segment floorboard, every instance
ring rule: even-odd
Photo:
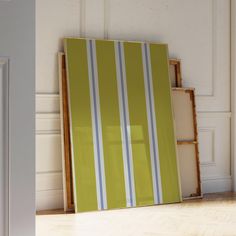
[[[54,236],[75,236],[73,235],[88,236],[92,235],[99,236],[236,236],[236,193],[219,193],[204,195],[204,199],[189,200],[179,204],[175,204],[156,206],[128,209],[114,210],[76,214],[63,214],[63,211],[58,211],[43,212],[39,213],[36,218],[37,236],[43,236],[47,235]]]

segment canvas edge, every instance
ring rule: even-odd
[[[69,88],[70,88],[69,83],[69,76],[68,63],[67,46],[67,38],[64,38],[64,49],[65,55],[66,69],[67,81],[68,99],[69,118],[70,123],[69,128],[70,132],[71,148],[71,155],[72,171],[73,189],[74,203],[74,207],[75,213],[78,213],[78,204],[76,194],[77,188],[76,190],[75,172],[74,154],[74,146],[72,134],[72,128],[71,111],[70,95]]]
[[[182,194],[181,183],[180,172],[179,159],[177,146],[176,131],[176,125],[174,116],[173,103],[171,81],[170,76],[170,72],[169,55],[169,49],[167,44],[165,44],[165,48],[167,57],[166,56],[167,61],[168,73],[168,81],[170,96],[170,102],[172,118],[173,127],[173,131],[175,139],[174,138],[175,144],[176,162],[177,172],[178,176],[178,180],[179,196],[179,202],[181,202],[183,201]]]
[[[62,78],[62,58],[65,54],[63,52],[59,52],[58,55],[58,69],[59,87],[59,92],[60,110],[60,119],[61,137],[61,147],[62,155],[61,153],[62,161],[63,180],[63,198],[64,210],[65,212],[69,210],[68,205],[67,199],[66,182],[66,176],[65,157],[65,152],[64,133],[64,122],[63,111],[64,113],[63,106],[63,97]]]

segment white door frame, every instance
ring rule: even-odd
[[[236,191],[236,0],[231,0],[231,110],[232,114],[231,123],[231,166],[233,185],[233,190]]]
[[[6,147],[5,153],[0,152],[0,171],[5,168],[5,174],[0,173],[0,236],[35,236],[35,135],[35,0],[0,0],[0,78],[4,83],[4,107],[0,104],[0,115],[4,112],[4,118],[0,117],[0,129],[4,130],[5,134],[0,133],[0,147]],[[2,120],[4,120],[4,125],[1,127]],[[6,206],[3,211],[2,206]],[[5,118],[8,114],[8,119]]]
[[[8,136],[9,132],[8,121],[9,116],[8,113],[8,100],[9,102],[8,91],[9,84],[8,75],[8,58],[0,58],[0,135],[0,150],[0,192],[5,194],[0,195],[0,209],[4,213],[0,215],[0,235],[8,235],[8,226],[9,200],[8,202],[9,194],[9,158],[8,141],[9,143]]]

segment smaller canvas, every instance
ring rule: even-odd
[[[194,89],[188,88],[172,88],[172,95],[174,115],[175,119],[176,133],[176,137],[178,145],[178,153],[179,167],[181,180],[181,184],[182,196],[184,199],[188,198],[192,198],[201,197],[201,187],[200,172],[199,155],[198,144],[197,125]]]

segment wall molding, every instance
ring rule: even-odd
[[[60,134],[61,127],[60,124],[60,115],[57,113],[38,113],[40,114],[36,114],[36,135],[41,134]]]
[[[63,189],[62,178],[62,171],[57,171],[59,172],[51,172],[43,173],[45,172],[40,173],[40,172],[36,174],[36,186],[37,192],[42,191],[57,190],[61,190]]]
[[[216,127],[210,127],[206,128],[200,128],[198,129],[199,133],[209,133],[211,137],[211,154],[212,154],[209,161],[201,161],[200,165],[203,166],[216,166],[215,153],[215,133]]]
[[[58,113],[60,112],[60,108],[59,95],[58,93],[52,94],[45,94],[40,93],[36,94],[36,113]]]
[[[226,87],[222,85],[222,81],[226,79],[230,82],[230,76],[229,69],[222,65],[222,59],[229,68],[230,64],[230,46],[228,42],[228,49],[227,46],[227,41],[229,37],[230,33],[230,22],[224,23],[228,20],[226,17],[230,11],[230,0],[223,1],[219,0],[211,0],[209,4],[211,5],[209,14],[211,17],[211,30],[209,31],[210,37],[212,44],[210,48],[211,61],[209,63],[211,67],[211,75],[209,79],[211,85],[208,92],[200,93],[196,97],[199,110],[208,112],[206,111],[210,110],[215,111],[218,109],[213,107],[221,106],[220,110],[229,111],[229,98],[228,100],[223,97],[220,90]],[[104,38],[110,38],[110,30],[109,24],[111,19],[109,14],[110,4],[113,3],[109,0],[104,0]],[[225,13],[221,14],[223,10]],[[87,29],[88,32],[91,29]],[[222,52],[228,52],[223,54]],[[219,106],[219,100],[221,104]]]
[[[230,41],[230,18],[227,19],[228,25],[225,25],[226,19],[226,15],[230,15],[230,0],[225,1],[217,0],[212,0],[212,29],[211,33],[212,41],[212,64],[211,89],[212,91],[208,94],[202,94],[196,95],[196,98],[199,110],[204,111],[210,110],[215,111],[214,106],[223,107],[219,110],[230,111],[230,95],[227,100],[226,97],[229,93],[230,89],[227,93],[222,91],[222,88],[225,88],[225,80],[227,79],[230,86],[230,70],[227,68],[230,68],[230,45],[228,42]],[[225,53],[227,49],[228,53],[228,57],[226,59]],[[228,10],[228,14],[225,11],[225,14],[221,14],[221,12],[227,10]],[[226,45],[228,43],[228,47],[222,47],[222,45]],[[223,59],[224,63],[221,63]],[[220,106],[219,103],[223,103]],[[225,32],[227,29],[227,33]]]
[[[219,186],[223,183],[220,179],[223,176],[231,176],[230,165],[230,133],[231,113],[211,113],[201,113],[198,117],[199,144],[201,173],[201,176],[204,181],[214,181],[213,186],[219,178]],[[206,185],[203,190],[208,192],[207,186],[211,189],[211,185]],[[225,186],[229,186],[227,182]],[[221,176],[217,179],[216,176]]]
[[[197,112],[197,118],[201,119],[202,118],[229,118],[229,120],[232,116],[232,113],[230,112],[225,112],[223,111],[219,112],[221,111],[218,111],[214,112]]]
[[[63,208],[63,184],[62,177],[61,156],[57,150],[55,154],[55,148],[57,149],[61,148],[60,142],[56,141],[61,137],[60,132],[61,127],[60,124],[60,114],[56,113],[36,113],[36,148],[37,160],[36,183],[36,200],[37,210],[54,209]],[[46,100],[54,99],[59,96],[50,96],[46,95]],[[45,145],[49,141],[53,143],[52,147]],[[43,148],[47,150],[48,151],[44,152]]]
[[[212,46],[211,51],[212,49],[211,57],[212,55],[212,61],[211,65],[212,69],[211,84],[211,90],[212,90],[210,94],[202,94],[198,96],[211,97],[215,97],[215,87],[216,65],[215,53],[217,48],[216,46],[216,39],[215,39],[217,35],[216,33],[217,27],[217,7],[217,1],[213,0],[212,1],[211,3],[212,7],[211,11],[212,19],[212,31],[210,32],[212,39]]]
[[[58,93],[49,94],[47,93],[37,93],[36,96],[36,113],[39,114],[43,114],[41,113],[47,114],[51,114],[51,113],[55,114],[59,114],[60,112],[60,97]],[[197,118],[230,118],[232,117],[232,113],[229,111],[199,111],[199,109],[197,109]]]

